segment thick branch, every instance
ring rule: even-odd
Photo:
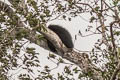
[[[101,72],[99,71],[102,71],[93,64],[91,62],[87,54],[85,53],[81,53],[73,51],[72,52],[66,53],[64,56],[64,58],[74,63],[80,67],[82,71],[82,72],[86,74],[94,80],[103,80]]]

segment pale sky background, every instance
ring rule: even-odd
[[[86,37],[82,37],[76,34],[78,34],[78,32],[80,29],[83,34],[83,35],[87,35],[85,33],[85,29],[86,29],[89,23],[90,22],[84,21],[87,20],[89,21],[89,14],[82,14],[79,16],[82,16],[82,18],[78,16],[79,17],[73,18],[72,17],[72,21],[59,20],[55,20],[48,23],[47,22],[48,26],[50,24],[55,24],[65,27],[70,33],[72,35],[73,41],[74,43],[75,35],[77,35],[77,38],[77,39],[74,44],[74,47],[79,50],[86,51],[87,49],[87,51],[92,49],[94,45],[95,42],[97,42],[97,39],[102,36],[98,35],[94,35]],[[40,53],[39,58],[40,58],[40,62],[41,66],[46,65],[50,66],[50,68],[54,68],[56,65],[54,63],[47,59],[47,58],[49,51],[45,50],[46,49],[41,48],[38,46],[34,44],[28,44],[25,46],[29,46],[36,47],[36,52]],[[25,72],[28,73],[24,70],[19,69],[16,71],[11,71],[10,74],[13,74],[13,78],[11,78],[11,80],[15,79],[16,80],[16,77],[18,76],[16,76],[18,72],[21,73]],[[60,64],[58,69],[53,70],[54,73],[57,73],[59,71],[63,71],[64,65],[65,64]],[[3,1],[8,1],[6,0],[0,0]],[[81,19],[83,18],[86,20]],[[94,23],[93,25],[95,25]],[[67,62],[69,62],[68,60]]]
[[[70,33],[72,35],[73,41],[74,43],[75,35],[77,35],[77,40],[75,42],[75,46],[74,44],[75,48],[76,48],[80,50],[91,50],[93,46],[93,45],[100,36],[94,35],[86,37],[82,37],[79,35],[78,34],[79,30],[84,34],[82,35],[86,35],[89,33],[85,33],[85,29],[86,29],[89,23],[89,22],[84,21],[86,20],[81,19],[81,17],[75,17],[77,18],[73,18],[72,21],[57,20],[53,21],[47,24],[57,24],[62,26],[66,28]],[[84,19],[88,20],[89,19],[88,14],[84,15],[85,14],[81,15]]]

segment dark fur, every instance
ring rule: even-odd
[[[67,48],[73,48],[74,46],[72,40],[72,38],[69,32],[64,28],[58,25],[49,25],[48,28],[52,30],[54,32],[59,36],[61,40]],[[56,50],[53,44],[48,40],[47,39],[48,44],[48,48],[49,47],[51,51],[56,52]]]

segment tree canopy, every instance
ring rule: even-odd
[[[0,80],[12,80],[14,74],[8,74],[11,72],[20,69],[25,70],[28,72],[26,73],[20,73],[17,78],[20,80],[75,80],[75,78],[74,74],[78,74],[76,79],[97,80],[119,80],[120,78],[120,62],[119,58],[120,54],[120,6],[120,0],[7,0],[9,1],[3,0],[5,1],[0,1]],[[101,35],[101,36],[95,44],[93,49],[91,51],[87,52],[82,52],[74,50],[70,50],[63,45],[62,42],[56,34],[49,29],[47,27],[47,23],[54,20],[59,19],[67,20],[72,21],[70,20],[74,18],[80,16],[80,14],[86,14],[86,13],[90,15],[90,18],[88,19],[89,23],[93,24],[97,24],[95,25],[89,25],[85,32],[91,32],[89,36],[97,34]],[[57,64],[56,62],[57,67],[58,67],[60,63],[65,64],[67,64],[64,59],[68,60],[68,61],[72,62],[72,64],[68,64],[70,66],[64,66],[62,74],[58,72],[56,78],[53,73],[51,73],[52,70],[48,65],[44,66],[44,70],[41,70],[40,67],[43,66],[39,63],[41,62],[38,57],[39,53],[37,53],[35,47],[24,47],[24,45],[28,43],[31,44],[33,43],[47,50],[49,50],[46,39],[44,38],[46,38],[52,42],[57,49],[57,51],[61,53],[61,54],[57,53],[49,54],[48,59],[52,61],[57,60]],[[79,32],[80,36],[85,37],[81,32],[80,30]],[[78,65],[74,68],[70,68],[74,65]],[[61,58],[56,57],[56,55],[62,56],[61,57]],[[102,66],[98,66],[101,62]],[[95,30],[92,29],[95,28]],[[60,45],[62,44],[63,46]]]

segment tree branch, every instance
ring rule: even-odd
[[[120,62],[119,62],[115,70],[114,71],[112,76],[110,80],[115,80],[117,75],[120,71]]]

